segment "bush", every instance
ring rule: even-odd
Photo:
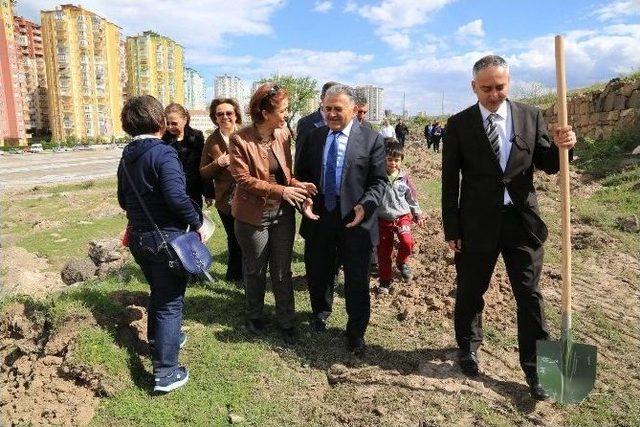
[[[581,138],[575,148],[576,162],[577,166],[598,177],[602,177],[614,173],[622,171],[629,162],[624,160],[631,156],[629,154],[636,146],[640,145],[640,123],[630,128],[616,131],[610,138],[603,140],[596,140],[589,138]],[[630,162],[635,163],[632,158]]]

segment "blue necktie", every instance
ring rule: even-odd
[[[333,137],[331,141],[326,160],[324,181],[324,204],[328,212],[331,212],[335,210],[337,203],[337,198],[338,192],[336,180],[336,175],[338,151],[338,141],[337,139],[340,132],[333,132]]]

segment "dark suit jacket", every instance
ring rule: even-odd
[[[384,145],[382,135],[362,126],[354,119],[347,144],[343,166],[340,193],[340,202],[341,216],[346,222],[350,222],[354,217],[353,209],[356,204],[361,204],[365,211],[365,217],[358,227],[365,229],[370,235],[372,244],[376,245],[378,241],[378,228],[376,210],[382,197],[387,180]],[[314,183],[319,190],[319,194],[313,198],[314,204],[313,211],[319,215],[323,203],[322,194],[322,173],[323,153],[329,129],[326,125],[310,132],[303,141],[301,147],[295,169],[295,176],[300,181]],[[318,222],[303,217],[300,232],[305,239],[323,231],[318,229]]]
[[[314,129],[319,128],[325,125],[324,119],[321,113],[320,108],[312,113],[299,119],[296,128],[296,141],[295,139],[296,146],[295,161],[299,159],[300,145],[307,134],[314,130]]]
[[[533,183],[534,167],[551,174],[559,170],[558,149],[549,139],[545,122],[539,109],[516,102],[509,101],[513,126],[512,146],[504,174],[492,150],[484,128],[479,105],[476,104],[449,118],[444,139],[442,173],[442,215],[446,241],[462,238],[462,249],[469,251],[494,251],[498,245],[503,194],[506,187],[515,206],[523,219],[523,224],[531,238],[532,244],[539,246],[547,239],[548,230],[539,215],[536,195]]]
[[[373,127],[371,123],[366,120],[363,120],[360,124],[361,127],[365,127],[371,130],[373,130]]]

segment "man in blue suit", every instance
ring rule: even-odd
[[[345,298],[348,321],[346,330],[349,350],[361,356],[365,349],[364,336],[370,316],[369,275],[372,248],[378,243],[378,228],[376,212],[387,181],[383,138],[380,134],[360,125],[356,117],[355,93],[352,88],[342,85],[335,85],[327,90],[323,103],[323,108],[327,124],[312,131],[303,139],[296,166],[296,177],[315,184],[319,191],[312,199],[312,215],[303,217],[300,233],[305,240],[305,263],[313,315],[312,324],[315,331],[320,332],[326,330],[326,321],[332,310],[335,264],[343,265],[345,276]]]

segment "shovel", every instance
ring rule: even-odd
[[[561,312],[562,318],[561,329],[561,337],[559,341],[537,341],[537,370],[541,387],[557,402],[563,404],[579,403],[587,396],[594,386],[596,372],[597,350],[595,346],[574,342],[571,329],[571,241],[569,177],[568,172],[568,150],[561,147],[559,151],[560,161],[560,179],[562,222],[562,285]],[[564,50],[564,41],[562,36],[555,36],[555,46],[557,89],[558,121],[560,126],[566,126],[568,122],[567,113]]]

